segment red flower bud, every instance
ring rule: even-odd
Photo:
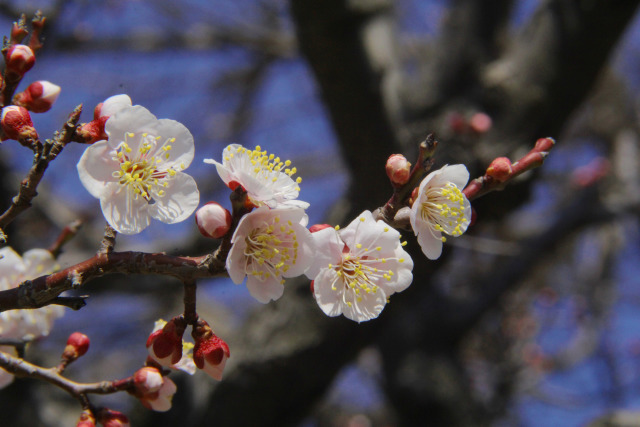
[[[84,410],[81,414],[76,425],[76,427],[95,427],[96,420],[91,411],[89,410]]]
[[[402,185],[407,183],[410,175],[411,167],[411,163],[407,161],[403,155],[399,154],[392,154],[388,159],[386,165],[386,172],[389,178],[393,184],[398,185]]]
[[[5,54],[6,69],[5,71],[8,78],[13,81],[18,80],[23,77],[25,73],[31,69],[35,63],[35,56],[31,48],[28,46],[20,44],[15,44]]]
[[[163,376],[159,370],[153,367],[143,367],[134,373],[133,378],[134,386],[138,395],[142,396],[157,392],[162,386],[164,382]]]
[[[27,87],[24,92],[17,94],[14,98],[14,103],[24,107],[28,110],[37,113],[43,113],[49,110],[60,94],[60,87],[48,81],[36,81]]]
[[[150,357],[162,366],[168,367],[180,361],[182,357],[182,338],[186,326],[183,319],[179,317],[175,317],[166,323],[162,329],[159,329],[151,333],[147,340],[146,346],[149,352]]]
[[[500,182],[504,182],[509,178],[512,172],[512,166],[511,162],[508,158],[504,157],[501,157],[494,159],[486,171],[486,174]]]
[[[215,335],[205,320],[200,319],[195,327],[193,328],[192,335],[194,339],[194,347],[193,358],[196,365],[199,369],[203,369],[208,375],[217,380],[221,380],[226,361],[230,356],[229,348],[225,341]]]
[[[97,421],[105,427],[129,427],[130,423],[128,417],[122,413],[117,411],[111,410],[107,408],[101,408],[98,412],[97,417]]]
[[[469,122],[469,127],[470,125],[471,130],[478,134],[483,134],[487,132],[491,129],[492,125],[492,120],[490,116],[485,113],[478,112],[474,114],[471,118]]]
[[[206,237],[215,238],[221,238],[229,231],[232,221],[231,213],[216,202],[209,202],[197,210],[195,214],[195,220],[200,233]]]
[[[84,355],[88,350],[90,343],[90,339],[85,335],[79,332],[74,332],[68,337],[67,344],[63,353],[62,358],[68,361],[72,361]]]
[[[21,140],[27,138],[31,138],[36,139],[38,136],[28,111],[23,107],[12,105],[2,108],[0,124],[4,133],[5,139],[10,139]]]

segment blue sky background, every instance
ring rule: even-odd
[[[306,64],[298,57],[278,59],[271,67],[253,103],[254,117],[239,141],[226,138],[224,129],[238,98],[231,93],[212,90],[220,73],[252,64],[253,54],[234,47],[214,51],[207,49],[173,49],[150,52],[138,49],[141,45],[128,50],[70,51],[61,53],[45,48],[24,84],[44,78],[63,87],[60,97],[51,112],[33,117],[40,134],[48,138],[77,104],[84,103],[83,121],[89,121],[95,104],[114,94],[124,93],[159,117],[177,119],[189,128],[196,139],[196,158],[189,170],[201,187],[203,203],[213,199],[228,207],[227,193],[212,167],[201,162],[205,158],[219,159],[223,148],[233,142],[259,146],[293,161],[303,179],[301,199],[311,202],[310,223],[321,222],[329,209],[343,193],[347,179],[331,126],[318,97],[318,90]],[[615,302],[598,351],[568,370],[547,375],[530,390],[520,390],[511,414],[497,425],[550,426],[579,426],[612,408],[640,409],[640,256],[637,220],[631,217],[625,227],[624,251],[617,261]],[[71,1],[58,21],[59,35],[79,34],[95,39],[134,36],[140,40],[153,36],[206,31],[209,25],[248,25],[258,14],[253,1],[180,1],[179,13],[159,12],[152,1]],[[141,344],[151,329],[155,313],[147,296],[121,298],[116,296],[91,299],[89,308],[60,319],[53,337],[40,345],[53,351],[80,322],[92,338],[94,348],[108,347],[116,339]],[[47,171],[45,190],[65,201],[70,211],[99,211],[99,204],[81,187],[74,168],[85,147],[73,143]],[[353,365],[336,378],[336,386],[328,398],[363,411],[376,407],[384,399],[376,383],[376,375]],[[535,341],[543,350],[552,353],[563,346],[573,333],[572,322],[577,302],[570,296],[561,297],[555,305],[533,307],[545,321]],[[448,1],[400,1],[398,14],[402,33],[434,38]],[[157,222],[136,238],[119,237],[117,249],[168,250],[180,246],[195,229],[192,219],[172,227]],[[257,305],[249,296],[244,286],[236,286],[227,280],[217,280],[199,287],[207,303],[239,321],[247,310]],[[625,78],[637,101],[640,90],[640,20],[635,19],[613,61],[616,70]],[[545,173],[552,174],[555,170],[584,165],[599,154],[588,141],[572,145],[571,161],[568,165],[569,154],[558,150],[544,166]],[[8,142],[1,147],[4,155],[21,175],[30,167],[31,153]],[[540,185],[528,212],[543,214],[550,206],[550,188]],[[622,386],[622,394],[612,395],[610,377],[603,365],[606,356],[616,359],[616,379]],[[513,15],[513,27],[519,26],[533,10],[537,1],[520,1]],[[13,1],[25,8],[47,7],[48,1]],[[292,29],[283,1],[281,28]],[[143,358],[146,353],[143,344],[125,349]],[[0,28],[8,34],[10,21],[0,21]],[[113,362],[113,373],[122,372],[121,364]],[[115,349],[114,361],[123,349]],[[130,360],[134,368],[141,360]]]

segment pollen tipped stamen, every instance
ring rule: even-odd
[[[115,172],[111,175],[131,193],[134,200],[141,197],[150,204],[156,203],[154,198],[162,198],[165,194],[165,189],[169,185],[167,180],[175,176],[176,172],[172,167],[163,169],[160,165],[170,158],[171,143],[175,142],[175,138],[165,139],[164,143],[158,147],[158,142],[163,138],[145,133],[140,134],[141,139],[138,151],[134,153],[129,142],[137,135],[131,132],[126,132],[124,141],[118,146],[114,160],[120,162],[120,170]]]

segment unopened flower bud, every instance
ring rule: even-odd
[[[392,154],[388,159],[386,165],[386,172],[389,178],[393,184],[398,185],[402,185],[407,183],[410,175],[411,168],[411,164],[403,155],[399,154]]]
[[[230,356],[229,348],[225,341],[215,335],[209,326],[204,320],[200,319],[195,327],[193,328],[192,335],[194,339],[194,349],[193,358],[196,365],[199,369],[203,369],[208,375],[217,380],[221,380],[224,368],[227,360]]]
[[[153,331],[148,338],[146,345],[150,357],[162,366],[168,367],[180,361],[182,357],[182,338],[186,326],[184,320],[179,317],[174,317],[162,327]]]
[[[107,408],[101,408],[98,412],[97,417],[97,421],[105,427],[129,427],[130,423],[128,417],[122,413],[117,411],[112,410]]]
[[[480,112],[473,114],[469,122],[470,129],[478,134],[483,134],[487,132],[491,129],[492,125],[492,120],[490,116],[485,113]]]
[[[8,79],[15,81],[23,77],[25,73],[31,69],[35,63],[35,56],[32,49],[28,46],[20,44],[16,44],[9,48],[5,55],[6,68],[5,72]]]
[[[195,220],[200,233],[206,237],[215,238],[217,239],[222,237],[229,231],[232,221],[231,213],[216,202],[209,202],[197,210],[195,214]]]
[[[91,411],[87,409],[82,412],[80,416],[76,425],[76,427],[95,427],[96,420]]]
[[[132,103],[130,98],[128,95],[120,94],[108,98],[103,102],[98,104],[94,110],[94,118],[91,122],[85,123],[78,127],[76,132],[87,144],[92,144],[100,140],[104,140],[108,139],[108,135],[106,135],[105,128],[106,121],[113,115],[119,111],[128,107],[131,107]]]
[[[331,225],[327,224],[316,224],[310,227],[309,226],[309,231],[312,233],[328,228],[331,228]]]
[[[36,139],[38,136],[28,111],[23,107],[12,105],[3,108],[0,121],[1,126],[4,133],[4,139],[11,139],[20,140],[28,138]]]
[[[67,344],[62,355],[63,360],[72,361],[84,355],[88,350],[90,343],[90,339],[85,335],[79,332],[74,332],[68,337]]]
[[[28,110],[37,113],[43,113],[49,110],[60,94],[61,88],[53,83],[46,81],[37,81],[29,85],[25,91],[18,94],[14,97],[14,103],[24,107]]]
[[[139,394],[144,395],[157,392],[162,387],[164,380],[162,375],[159,370],[153,367],[143,367],[134,373],[133,378],[134,386]]]
[[[486,171],[486,174],[491,177],[500,182],[504,182],[511,176],[512,170],[512,166],[511,162],[508,158],[504,157],[500,157],[495,159],[494,159]]]

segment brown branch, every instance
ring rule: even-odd
[[[22,180],[18,194],[13,198],[11,206],[0,216],[0,230],[4,229],[21,213],[31,206],[31,202],[37,194],[37,187],[41,180],[50,162],[55,159],[60,152],[71,139],[74,133],[82,109],[79,105],[71,114],[62,131],[55,135],[53,141],[47,141],[44,146],[42,151],[34,158],[34,163],[25,179]]]
[[[77,220],[64,227],[62,231],[56,240],[47,250],[52,254],[54,258],[58,257],[62,250],[62,247],[76,235],[82,225],[82,221]]]
[[[0,292],[0,312],[12,309],[37,308],[50,304],[66,304],[67,300],[58,299],[60,294],[65,291],[79,288],[91,279],[108,274],[118,273],[133,274],[155,274],[175,277],[183,281],[189,281],[198,278],[222,276],[226,274],[224,262],[217,259],[215,254],[193,257],[172,256],[161,253],[123,252],[113,252],[106,254],[98,254],[91,258],[58,272],[22,282],[18,287]]]
[[[524,156],[516,162],[512,164],[503,164],[504,169],[497,171],[490,166],[484,175],[471,181],[465,188],[463,192],[470,201],[493,191],[498,191],[504,189],[508,182],[525,172],[535,168],[541,166],[556,142],[551,138],[541,138],[536,142],[535,147]],[[502,158],[507,162],[509,160]]]
[[[43,380],[52,384],[67,392],[82,403],[84,408],[87,403],[87,394],[108,394],[131,389],[133,380],[131,377],[122,380],[97,382],[93,383],[78,383],[68,379],[61,375],[56,368],[44,368],[28,362],[22,359],[0,351],[0,367],[12,374],[19,377],[25,377]]]

